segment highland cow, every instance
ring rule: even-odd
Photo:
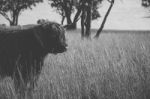
[[[15,87],[19,87],[21,85],[22,81],[26,85],[32,80],[36,78],[39,75],[43,65],[43,61],[46,55],[49,53],[55,54],[64,52],[65,50],[66,52],[66,45],[67,47],[65,36],[65,32],[64,28],[60,25],[56,23],[52,22],[45,22],[47,23],[36,25],[16,26],[10,27],[6,27],[0,28],[0,76],[3,77],[9,76],[13,78],[15,83]]]

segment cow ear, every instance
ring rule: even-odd
[[[39,44],[40,44],[42,48],[45,48],[43,38],[42,31],[40,29],[42,28],[35,28],[34,33],[33,31],[34,36]]]

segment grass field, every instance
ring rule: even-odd
[[[92,40],[81,40],[80,35],[80,29],[75,31],[67,31],[66,37],[69,47],[67,52],[61,54],[53,55],[50,54],[46,57],[44,66],[42,72],[38,81],[38,85],[32,93],[32,98],[35,99],[150,99],[150,36],[149,31],[114,31],[116,30],[105,31],[101,34],[98,40],[90,39]],[[0,99],[15,99],[18,95],[14,91],[12,80],[7,78],[0,81]]]

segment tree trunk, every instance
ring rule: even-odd
[[[71,18],[71,14],[69,13],[66,14],[67,24],[69,24],[67,25],[72,24]]]
[[[69,5],[67,0],[63,0],[64,4],[63,8],[64,10],[65,16],[67,21],[67,25],[72,23],[71,20],[70,16],[71,17],[70,5]]]
[[[72,29],[76,29],[77,27],[77,23],[78,22],[74,23],[72,27],[74,28]]]
[[[77,13],[76,13],[74,18],[72,24],[68,25],[73,29],[76,29],[77,27],[77,22],[79,19],[80,13],[81,15],[82,10],[79,8],[78,10],[77,8]]]
[[[19,13],[17,13],[16,16],[15,25],[19,25],[18,24]]]
[[[104,18],[100,28],[98,30],[95,36],[95,38],[98,38],[103,29],[108,16],[113,6],[114,2],[114,0],[110,1],[111,3],[111,4]]]
[[[88,39],[90,37],[91,33],[90,29],[91,31],[91,18],[92,14],[91,9],[92,11],[91,7],[92,9],[92,1],[89,1],[89,3],[86,10],[86,18],[85,22],[87,23],[85,23],[86,29],[85,35]]]
[[[14,26],[14,24],[11,20],[10,22],[9,20],[10,26]]]
[[[81,36],[82,38],[85,37],[85,17],[86,19],[85,12],[86,14],[85,10],[82,10],[81,19]]]
[[[62,16],[61,24],[63,25],[65,18],[65,16]]]
[[[18,21],[19,13],[13,12],[13,17],[11,22],[10,20],[10,26],[14,26],[18,25]]]
[[[74,18],[73,23],[75,23],[79,20],[79,16],[80,16],[82,10],[81,9],[80,7],[77,11],[77,12]]]
[[[13,11],[12,20],[10,22],[10,26],[15,26],[15,13]]]
[[[10,20],[10,26],[16,26],[15,20],[14,18],[11,22]]]
[[[65,16],[67,21],[67,25],[71,24],[72,23],[71,18],[71,10],[72,10],[69,4],[69,2],[65,1],[64,0],[65,7],[64,5]]]

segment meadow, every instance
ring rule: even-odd
[[[103,31],[98,40],[94,39],[88,40],[86,39],[82,40],[80,36],[80,30],[73,31],[67,31],[66,37],[68,44],[68,48],[67,52],[55,55],[49,54],[45,59],[44,66],[42,70],[41,74],[37,83],[37,87],[30,94],[32,95],[32,99],[150,99],[150,35],[150,31],[127,31],[107,30]],[[13,81],[9,78],[5,78],[0,81],[0,99],[15,99],[19,95],[14,92]],[[95,31],[96,30],[92,30],[92,37]]]

